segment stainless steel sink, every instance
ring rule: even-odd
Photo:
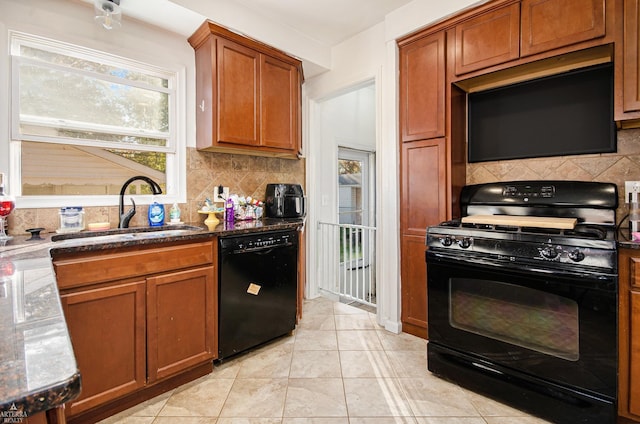
[[[77,243],[92,243],[99,242],[104,243],[125,241],[163,238],[180,236],[198,233],[204,230],[200,227],[184,225],[178,226],[143,227],[119,229],[95,232],[84,232],[68,234],[60,234],[52,236],[51,240],[55,242],[58,241],[73,241]]]

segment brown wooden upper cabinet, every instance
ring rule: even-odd
[[[280,156],[297,156],[301,149],[301,137],[300,122],[302,70],[301,62],[269,46],[247,38],[205,20],[199,29],[188,39],[195,51],[196,69],[196,136],[198,149]]]
[[[622,66],[617,67],[617,80],[621,82],[616,88],[620,94],[616,97],[619,104],[616,105],[616,120],[630,119],[636,119],[640,118],[640,68],[637,61],[640,57],[640,32],[639,28],[640,20],[640,0],[624,0],[623,5],[623,23],[620,27],[622,43],[616,46],[617,54],[617,60],[622,61]]]
[[[401,101],[401,136],[403,142],[443,137],[445,132],[445,77],[446,67],[445,32],[440,32],[399,46]]]
[[[521,55],[526,56],[593,39],[605,36],[605,0],[523,0],[521,8]]]
[[[523,0],[519,2],[513,2],[501,7],[492,9],[457,24],[455,30],[456,61],[455,68],[456,75],[460,75],[541,53],[606,36],[605,13],[606,0]]]
[[[517,59],[519,54],[520,10],[520,5],[516,3],[481,15],[460,24],[456,26],[456,61],[455,70],[458,75]]]

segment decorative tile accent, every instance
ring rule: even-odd
[[[640,180],[640,129],[618,130],[617,153],[582,155],[501,161],[467,164],[467,184],[477,184],[501,181],[514,181],[546,179],[591,181],[615,183],[618,187],[619,201],[619,206],[616,219],[621,220],[626,214],[628,210],[624,198],[624,182],[630,180]]]

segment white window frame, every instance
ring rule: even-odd
[[[9,31],[11,70],[10,82],[12,87],[10,108],[11,126],[11,138],[9,144],[9,158],[10,193],[16,197],[16,208],[56,207],[65,206],[109,206],[118,205],[119,195],[47,196],[21,196],[21,143],[25,141],[90,146],[100,148],[128,149],[128,146],[115,142],[90,142],[69,138],[60,138],[53,140],[42,137],[20,134],[19,98],[19,68],[21,63],[41,62],[19,56],[20,45],[25,45],[61,54],[104,63],[168,79],[168,87],[157,89],[169,94],[169,133],[166,146],[154,146],[136,145],[134,150],[145,151],[156,151],[166,153],[166,191],[152,199],[152,195],[135,195],[136,204],[149,204],[154,200],[167,204],[186,202],[186,106],[186,72],[185,67],[170,69],[162,67],[59,41],[15,31]],[[146,131],[116,131],[127,135],[140,136],[159,135]],[[76,129],[78,124],[67,120],[63,125],[71,129]],[[136,81],[131,81],[130,86],[140,86]],[[46,64],[52,68],[59,68],[54,64]],[[118,83],[122,83],[121,79],[114,78]]]
[[[375,153],[367,150],[355,149],[351,147],[338,146],[338,160],[352,160],[362,162],[361,176],[362,180],[362,210],[360,210],[362,217],[362,225],[367,226],[375,226],[375,163]],[[337,204],[337,222],[340,222],[340,202],[338,193]],[[335,192],[339,193],[339,184]]]

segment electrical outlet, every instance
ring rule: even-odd
[[[640,197],[640,181],[625,181],[625,202],[629,202],[631,192],[632,193],[636,193],[635,195],[636,197]]]
[[[229,187],[218,186],[214,186],[214,202],[224,202],[229,196]],[[220,187],[222,187],[222,191],[220,194]]]

